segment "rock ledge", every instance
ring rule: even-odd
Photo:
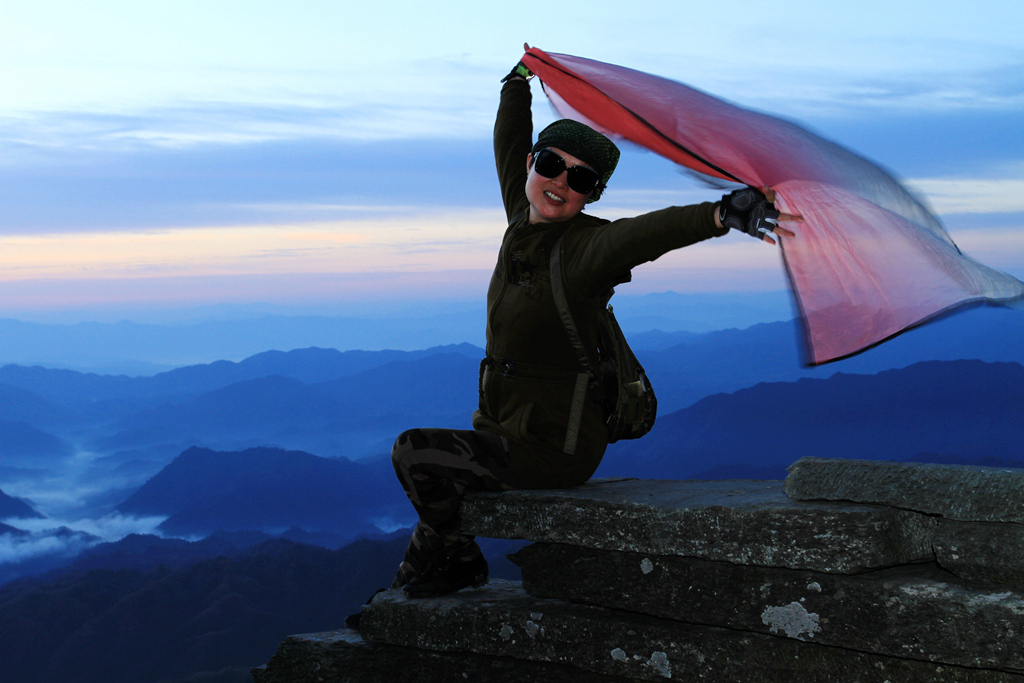
[[[511,557],[522,569],[522,582],[499,581],[434,600],[409,600],[399,590],[380,593],[364,611],[360,635],[347,630],[287,637],[268,666],[252,671],[257,683],[344,681],[589,681],[666,680],[773,682],[790,681],[1024,681],[1024,650],[1018,644],[1024,625],[1024,529],[1021,513],[1024,471],[813,459],[795,462],[786,482],[599,480],[575,489],[471,494],[463,505],[464,528],[477,535],[535,541]]]

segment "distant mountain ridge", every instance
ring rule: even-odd
[[[50,445],[44,451],[60,455],[62,443],[75,443],[125,461],[132,458],[166,462],[191,444],[228,451],[257,446],[292,448],[328,456],[363,457],[387,453],[396,434],[411,426],[432,425],[466,427],[476,406],[477,364],[485,351],[468,343],[417,351],[340,351],[318,348],[263,352],[239,362],[223,361],[173,370],[150,377],[115,377],[10,365],[0,368],[0,396],[24,424],[40,432],[33,437],[40,445],[48,436]],[[788,382],[804,377],[825,378],[837,372],[871,374],[925,360],[949,360],[974,357],[984,360],[1024,362],[1024,317],[1020,311],[982,307],[915,329],[859,356],[817,368],[800,367],[797,329],[793,321],[705,333],[651,333],[638,335],[637,352],[655,386],[663,415],[688,406],[707,396],[746,388],[761,382]]]
[[[24,581],[0,587],[0,619],[5,637],[0,640],[0,661],[4,661],[4,679],[24,683],[54,683],[73,680],[82,683],[157,683],[192,680],[246,681],[249,669],[270,657],[284,634],[335,628],[394,572],[408,539],[403,536],[383,541],[360,541],[335,552],[276,539],[227,557],[208,559],[180,567],[147,570],[99,569],[45,581]],[[231,678],[213,678],[231,671],[238,673]]]
[[[109,652],[126,653],[125,681],[155,681],[233,665],[243,677],[245,666],[269,658],[246,649],[291,632],[333,628],[392,572],[405,542],[404,533],[382,542],[360,541],[337,552],[300,546],[279,539],[323,539],[336,544],[411,522],[412,512],[386,457],[394,437],[403,429],[419,426],[467,426],[477,399],[477,372],[482,349],[464,344],[415,352],[342,352],[319,348],[263,352],[239,362],[222,361],[134,379],[10,365],[0,369],[0,421],[0,471],[20,476],[3,455],[4,435],[22,434],[56,446],[50,458],[34,445],[20,466],[61,464],[76,447],[95,451],[102,467],[150,472],[114,489],[123,515],[165,515],[164,533],[206,538],[198,543],[136,535],[110,545],[65,528],[53,534],[89,547],[66,574],[0,587],[0,621],[11,638],[0,646],[0,659],[22,668],[4,672],[26,682],[67,680],[73,670],[86,680],[111,681]],[[944,321],[915,330],[861,356],[820,368],[799,368],[794,323],[768,323],[743,330],[650,334],[637,344],[663,406],[654,432],[640,441],[613,444],[596,476],[687,477],[782,477],[787,464],[804,455],[1024,465],[1024,316],[983,309],[963,314],[952,335]],[[14,520],[0,535],[28,537]],[[154,663],[141,660],[155,651],[162,659]],[[982,360],[961,359],[970,352]]]
[[[263,353],[239,363],[223,362],[175,370],[152,377],[114,377],[12,365],[0,368],[0,397],[10,397],[14,413],[32,420],[7,442],[11,456],[33,448],[56,455],[68,454],[68,439],[99,453],[151,452],[150,457],[170,459],[190,443],[229,450],[255,446],[277,446],[351,457],[387,453],[395,436],[407,427],[440,423],[466,426],[477,399],[477,374],[483,351],[466,343],[417,351],[345,352],[317,348]],[[0,466],[6,448],[0,441]]]
[[[479,359],[484,352],[477,347],[464,343],[413,351],[343,351],[315,347],[299,348],[288,351],[264,351],[238,362],[220,361],[170,370],[153,376],[129,377],[122,375],[107,375],[11,364],[0,367],[0,386],[20,387],[52,403],[76,406],[87,396],[92,403],[130,399],[136,402],[155,397],[160,400],[191,396],[242,381],[277,375],[305,382],[322,382],[349,376],[394,362],[411,362],[442,353],[452,353]]]
[[[248,670],[270,658],[286,634],[334,629],[393,577],[408,542],[408,528],[382,538],[358,540],[334,551],[278,538],[261,541],[256,534],[224,534],[196,543],[136,536],[100,547],[68,570],[0,586],[0,619],[5,637],[0,640],[0,662],[4,662],[4,680],[20,683],[192,683],[244,683],[251,680]],[[480,539],[494,577],[517,578],[520,571],[504,557],[524,544],[490,539]]]
[[[107,433],[91,442],[97,449],[106,451],[145,448],[157,444],[197,443],[228,450],[246,446],[268,445],[312,451],[325,455],[356,458],[389,453],[392,442],[402,430],[417,426],[443,425],[467,428],[478,398],[477,381],[480,360],[457,353],[437,353],[420,359],[389,363],[334,380],[310,383],[275,375],[237,382],[175,402],[128,412],[114,420]]]
[[[348,535],[351,539],[363,534],[381,533],[369,523],[372,518],[393,515],[396,509],[408,503],[387,458],[359,464],[342,458],[325,458],[302,452],[268,448],[257,448],[236,452],[221,452],[193,447],[182,453],[116,508],[119,513],[137,516],[168,516],[159,528],[165,533],[180,536],[206,536],[219,530],[236,531],[240,530],[283,531],[290,527]],[[411,524],[411,514],[403,509],[405,516]]]
[[[805,379],[783,383],[763,383],[731,393],[708,396],[689,407],[659,417],[652,433],[640,440],[612,445],[597,476],[625,475],[658,478],[691,478],[702,472],[724,467],[770,468],[777,473],[802,456],[898,460],[926,454],[928,458],[941,457],[947,462],[1014,461],[1024,464],[1024,366],[1018,363],[987,363],[975,360],[925,362],[872,375],[836,374],[826,379]]]
[[[6,465],[19,465],[34,464],[68,456],[73,452],[71,446],[62,439],[21,421],[0,420],[0,460]]]
[[[128,367],[132,373],[149,375],[172,368],[206,363],[210,359],[245,359],[269,349],[293,349],[314,346],[323,348],[364,349],[394,348],[408,350],[444,345],[483,338],[482,302],[471,307],[457,306],[444,313],[405,314],[401,319],[389,319],[381,315],[349,316],[263,316],[229,320],[207,320],[184,324],[160,325],[124,321],[115,323],[40,324],[0,318],[0,364],[43,364],[53,367],[77,367],[93,372],[120,374]]]
[[[481,346],[485,343],[485,293],[489,272],[481,269],[478,292],[466,292],[461,300],[408,301],[399,306],[366,304],[347,313],[298,315],[283,307],[243,306],[212,310],[196,310],[179,316],[177,322],[83,322],[72,324],[38,323],[0,318],[0,364],[42,365],[109,374],[151,375],[177,367],[196,365],[222,359],[239,360],[269,349],[293,349],[311,347],[347,349],[394,349],[407,351],[466,342]],[[698,332],[730,327],[745,327],[757,322],[785,319],[791,312],[788,292],[713,293],[691,294],[670,292],[636,295],[624,288],[614,299],[618,318],[627,332],[692,330]]]
[[[27,519],[36,518],[41,518],[44,516],[22,500],[8,495],[0,489],[0,519],[19,518]]]
[[[478,362],[485,351],[468,343],[416,351],[340,351],[318,348],[263,352],[239,362],[224,361],[174,370],[151,377],[108,376],[12,365],[0,368],[0,393],[8,437],[0,442],[0,470],[13,474],[16,468],[41,468],[80,447],[106,457],[95,461],[119,472],[152,473],[192,444],[225,451],[264,446],[302,450],[320,455],[358,458],[386,454],[399,431],[415,426],[467,427],[477,401]],[[795,323],[771,323],[701,334],[669,333],[641,335],[638,353],[656,387],[663,416],[711,395],[732,392],[763,382],[791,382],[803,377],[825,378],[837,372],[871,374],[928,359],[949,360],[974,356],[983,360],[1024,362],[1024,318],[1019,311],[982,307],[915,329],[861,355],[816,369],[799,366]]]
[[[795,382],[762,383],[731,393],[708,396],[689,407],[660,416],[653,432],[644,439],[612,445],[597,476],[617,475],[680,479],[715,470],[778,472],[802,456],[898,459],[923,454],[952,461],[1024,460],[1024,420],[1024,366],[1017,363],[989,363],[965,360],[925,362],[872,375],[839,373],[824,379],[803,378]],[[186,451],[118,508],[125,514],[170,516],[163,529],[181,534],[196,534],[213,529],[265,528],[269,525],[327,529],[350,513],[337,508],[337,495],[346,496],[346,507],[383,502],[403,510],[404,500],[385,456],[356,463],[273,449],[252,449],[239,453],[219,453],[197,448]],[[364,489],[345,494],[354,481],[367,483]],[[262,500],[262,511],[251,509],[250,500]],[[242,526],[247,518],[260,524]]]
[[[0,406],[3,406],[3,413],[0,419],[10,422],[24,422],[40,428],[57,427],[74,419],[71,411],[58,406],[44,398],[34,390],[20,386],[0,382]]]
[[[791,382],[805,377],[822,379],[837,373],[874,374],[924,361],[973,359],[991,362],[1024,362],[1024,315],[1020,310],[984,306],[966,310],[911,330],[857,356],[817,367],[801,366],[798,321],[759,324],[748,328],[720,330],[696,336],[681,335],[677,344],[656,349],[637,350],[638,356],[651,378],[659,397],[659,406],[670,412],[689,405],[711,394],[734,391],[763,382]],[[668,343],[673,335],[665,335],[660,343]]]

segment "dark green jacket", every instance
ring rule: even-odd
[[[530,224],[526,218],[529,207],[525,192],[527,156],[533,146],[530,84],[516,78],[504,84],[494,132],[495,159],[507,218],[525,216],[508,226],[489,288],[487,300],[487,356],[482,369],[479,411],[474,414],[473,427],[500,433],[509,439],[512,464],[523,486],[541,488],[581,485],[597,468],[608,444],[604,412],[594,397],[586,402],[577,445],[572,455],[563,451],[576,379],[581,370],[553,301],[549,272],[549,254],[556,239],[564,234],[560,252],[566,294],[584,342],[596,347],[596,314],[611,287],[629,280],[631,267],[653,260],[667,252],[727,232],[715,226],[712,203],[666,209],[612,222],[582,213],[566,222]]]

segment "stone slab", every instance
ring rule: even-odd
[[[467,652],[566,665],[585,671],[652,681],[675,680],[758,683],[824,683],[941,682],[1022,683],[1024,676],[1003,672],[963,668],[868,654],[796,640],[706,626],[696,626],[665,619],[529,596],[517,582],[497,581],[478,589],[467,589],[443,598],[411,600],[398,589],[378,594],[364,610],[360,628],[366,638],[395,645],[445,652]],[[588,680],[589,672],[579,679]]]
[[[690,558],[595,550],[568,545],[531,544],[509,557],[521,567],[524,588],[530,595],[635,612],[686,622],[768,634],[873,653],[969,667],[1024,671],[1024,649],[1020,645],[1020,634],[1024,632],[1024,592],[1006,591],[1004,586],[964,582],[931,564],[906,566],[849,576],[787,569],[750,567]]]
[[[577,545],[591,548],[686,556],[744,564],[849,573],[932,558],[931,538],[936,522],[934,517],[878,506],[796,501],[785,496],[781,482],[745,481],[596,480],[574,489],[512,491],[497,493],[468,493],[461,508],[463,530],[475,535]]]
[[[527,681],[542,681],[556,683],[580,683],[580,670],[564,666],[468,653],[446,653],[370,642],[354,631],[343,629],[336,631],[288,636],[280,645],[277,652],[267,665],[250,671],[255,683],[426,683],[450,683],[454,681],[485,681],[489,683],[523,683]],[[623,683],[629,679],[596,674],[592,679],[596,683]]]
[[[940,520],[934,537],[933,548],[937,562],[951,573],[964,578],[999,583],[1018,590],[1024,589],[1024,525],[1012,524]]]
[[[1024,469],[875,461],[814,458],[805,457],[791,465],[784,485],[786,494],[797,500],[848,501],[879,504],[936,515],[955,520],[1024,523]]]

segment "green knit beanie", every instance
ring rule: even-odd
[[[605,136],[584,124],[570,119],[562,119],[552,123],[541,131],[532,150],[533,154],[547,147],[553,147],[579,159],[597,171],[601,182],[589,198],[588,203],[599,199],[604,188],[613,173],[621,154],[615,144]]]

